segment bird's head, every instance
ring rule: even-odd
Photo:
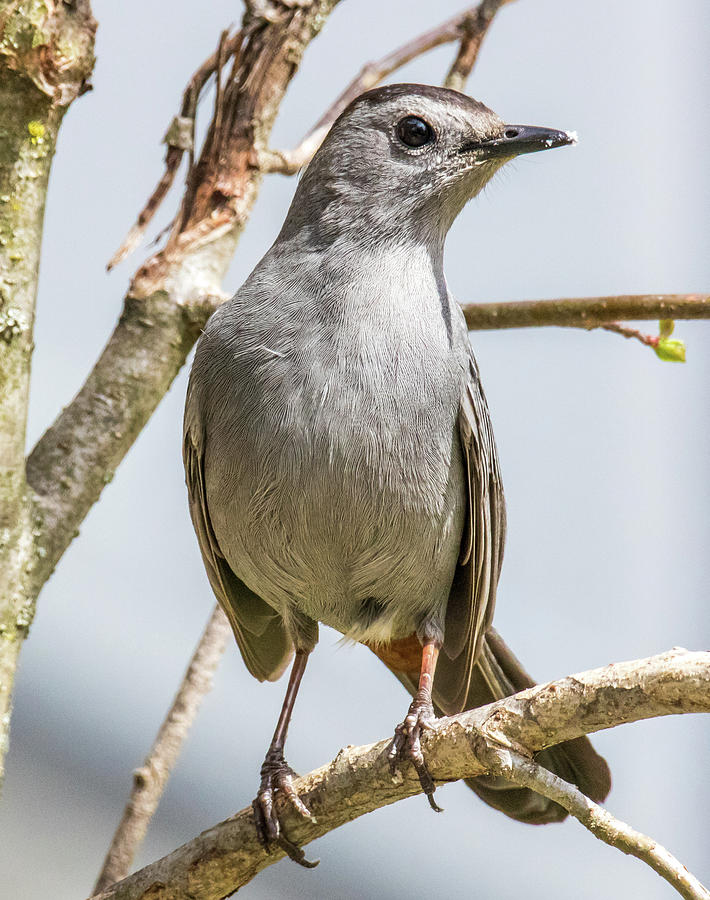
[[[374,240],[387,235],[409,235],[416,239],[443,238],[465,203],[479,192],[503,164],[519,155],[574,143],[576,138],[570,133],[547,128],[507,124],[483,104],[453,90],[417,84],[395,84],[373,90],[359,96],[341,113],[302,177],[289,216],[292,227],[310,223],[325,238],[359,229]]]

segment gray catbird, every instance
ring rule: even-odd
[[[281,836],[273,794],[280,790],[304,816],[309,814],[295,792],[283,749],[294,700],[321,622],[372,648],[414,696],[407,717],[396,729],[389,760],[411,759],[434,808],[434,787],[419,746],[422,729],[433,727],[436,711],[450,714],[507,696],[534,683],[491,626],[505,533],[504,499],[489,413],[461,311],[449,293],[443,271],[443,247],[448,230],[467,201],[479,193],[501,165],[517,155],[575,142],[570,134],[545,128],[507,125],[486,106],[452,90],[403,83],[361,94],[339,117],[303,175],[278,238],[234,297],[211,317],[197,347],[188,390],[184,428],[184,459],[192,518],[211,585],[228,616],[247,668],[259,680],[278,678],[296,653],[285,700],[264,764],[254,809],[257,828],[265,844],[278,839],[294,858],[304,862],[302,852]],[[610,787],[608,767],[584,738],[539,753],[539,761],[594,799],[603,800]],[[565,810],[545,798],[495,778],[477,778],[468,783],[487,803],[524,822],[561,821]]]

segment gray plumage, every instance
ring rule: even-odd
[[[413,85],[396,85],[362,95],[341,115],[301,179],[280,235],[239,291],[213,315],[197,345],[185,411],[184,454],[191,513],[212,587],[229,617],[247,667],[259,679],[279,678],[295,649],[312,650],[321,622],[373,647],[412,635],[444,643],[434,684],[434,701],[448,713],[465,707],[472,683],[482,681],[494,698],[511,690],[480,648],[493,613],[505,533],[504,498],[489,414],[461,310],[449,293],[443,273],[444,238],[456,216],[508,158],[522,151],[476,154],[475,147],[502,141],[506,125],[485,106],[452,91]],[[409,147],[398,138],[396,124],[409,115],[423,118],[437,135],[433,146]]]

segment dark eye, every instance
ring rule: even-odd
[[[399,139],[406,145],[410,147],[417,148],[433,141],[435,135],[433,130],[429,124],[421,118],[414,116],[407,116],[401,120],[397,125],[396,132]]]

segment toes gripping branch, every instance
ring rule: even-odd
[[[313,819],[311,813],[299,797],[291,781],[297,775],[284,759],[284,749],[287,732],[296,697],[308,658],[308,652],[298,651],[295,657],[284,702],[272,741],[261,769],[261,780],[258,793],[252,804],[257,835],[268,853],[273,845],[277,845],[294,861],[307,868],[314,868],[319,861],[308,861],[303,850],[284,835],[276,807],[276,799],[279,794],[304,818]]]
[[[418,691],[403,722],[397,726],[388,754],[390,769],[394,777],[398,772],[398,761],[409,760],[416,770],[420,783],[432,809],[437,812],[443,812],[434,799],[435,784],[426,764],[421,746],[421,733],[426,730],[436,730],[436,718],[432,701],[432,690],[434,674],[439,651],[439,643],[434,641],[426,641],[423,647],[421,668]]]

